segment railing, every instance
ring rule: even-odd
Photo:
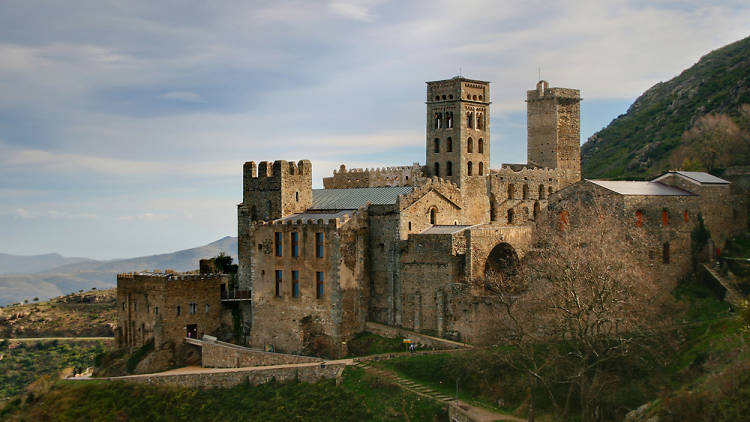
[[[221,291],[221,300],[251,300],[251,291],[247,290],[232,290],[230,291]]]

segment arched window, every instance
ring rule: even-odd
[[[477,113],[477,115],[476,128],[481,130],[482,128],[483,130],[483,114],[481,113]]]
[[[522,193],[524,201],[525,200],[527,200],[529,196],[529,189],[527,184],[524,184],[522,188]]]
[[[440,140],[437,138],[435,138],[434,141],[434,153],[439,153],[440,151]]]
[[[553,192],[553,188],[554,187],[550,186],[548,188],[548,193],[550,196]]]
[[[540,212],[540,206],[538,201],[535,201],[533,209],[533,215],[535,221],[538,217]]]
[[[295,198],[296,202],[299,202],[299,192],[295,192]]]
[[[434,165],[434,175],[438,177],[440,176],[440,166],[438,162],[437,161]]]
[[[473,140],[470,136],[467,141],[467,151],[468,153],[472,153],[473,151]]]
[[[430,224],[434,225],[438,224],[436,222],[437,211],[436,208],[431,208],[430,213]]]
[[[496,206],[494,202],[495,201],[491,202],[490,213],[490,220],[492,221],[496,221]]]
[[[446,141],[446,152],[452,152],[452,138],[450,137],[448,137]]]
[[[667,209],[663,209],[662,214],[662,222],[663,226],[668,226],[669,224],[669,214]]]
[[[412,224],[409,220],[408,225],[408,230],[411,231],[412,229]]]
[[[446,128],[453,128],[453,112],[446,112]]]
[[[478,173],[481,177],[484,173],[484,167],[483,162],[479,162],[478,167]]]
[[[508,209],[507,214],[507,223],[509,224],[513,224],[514,220],[514,212],[512,209]]]
[[[474,113],[472,112],[468,112],[467,115],[467,127],[469,128],[473,128],[474,120]]]
[[[641,210],[637,210],[635,214],[636,219],[636,223],[635,223],[637,227],[642,227],[643,225],[643,213]]]
[[[514,190],[515,192],[514,185],[509,183],[507,191],[508,195],[508,199],[510,200],[514,199]]]
[[[434,125],[436,129],[441,128],[442,122],[442,113],[435,113],[434,117],[435,123]]]
[[[452,163],[451,161],[447,161],[446,164],[446,176],[452,176]]]
[[[480,138],[478,141],[478,153],[483,153],[484,147],[483,139]]]
[[[542,184],[540,184],[538,190],[538,195],[539,199],[544,199],[545,193],[544,189],[544,185]]]
[[[473,165],[471,161],[469,161],[467,165],[467,172],[468,176],[472,176],[473,170]]]

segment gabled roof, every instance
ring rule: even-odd
[[[398,187],[382,187],[362,188],[340,189],[312,189],[312,206],[308,209],[313,210],[346,210],[357,209],[369,203],[376,205],[380,205],[395,204],[399,195],[409,194],[414,188],[410,186],[402,186]]]
[[[662,196],[692,196],[693,194],[687,191],[675,187],[652,181],[619,181],[591,180],[587,179],[587,181],[619,194],[624,195]]]
[[[671,174],[675,174],[686,178],[695,183],[706,185],[726,184],[730,184],[730,182],[726,180],[720,178],[704,172],[684,171],[670,171],[652,180],[657,182],[661,179],[666,177]]]

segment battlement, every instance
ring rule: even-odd
[[[323,178],[324,188],[329,189],[398,186],[409,186],[414,185],[417,179],[421,178],[423,174],[422,167],[419,163],[414,163],[410,166],[397,166],[374,168],[360,168],[348,169],[342,164],[338,170],[334,170],[332,177]]]
[[[246,162],[244,165],[244,174],[246,178],[254,179],[263,178],[281,178],[287,175],[292,176],[312,176],[312,163],[308,160],[301,160],[297,163],[290,161],[277,160],[272,163],[267,161],[262,161],[257,164],[253,161]]]
[[[139,279],[146,280],[176,280],[183,281],[216,279],[224,277],[224,275],[216,273],[217,274],[198,274],[176,273],[135,272],[128,273],[117,273],[117,280]]]
[[[555,169],[545,167],[529,166],[525,166],[521,167],[517,165],[510,165],[505,164],[499,169],[490,169],[490,176],[500,176],[527,177],[530,179],[548,179],[557,180],[557,170]]]
[[[418,200],[429,191],[434,189],[447,198],[458,205],[462,205],[462,198],[460,189],[458,185],[448,180],[433,176],[429,178],[421,178],[420,181],[421,184],[408,194],[400,195],[397,200],[397,205],[399,209],[404,209]]]

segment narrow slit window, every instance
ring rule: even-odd
[[[317,299],[321,299],[323,298],[325,293],[324,274],[323,272],[316,272],[316,295]]]
[[[299,232],[292,232],[291,234],[291,238],[292,256],[295,257],[299,257]]]
[[[274,240],[275,246],[275,256],[280,257],[283,255],[283,236],[282,232],[275,232],[275,236]]]
[[[316,245],[316,257],[319,258],[323,258],[324,254],[324,233],[322,232],[317,232],[316,235],[315,239]]]
[[[299,278],[299,271],[294,270],[293,272],[292,270],[292,297],[296,298],[300,297]]]
[[[277,297],[281,297],[282,295],[282,276],[283,278],[282,270],[276,270],[275,273],[275,296]]]

